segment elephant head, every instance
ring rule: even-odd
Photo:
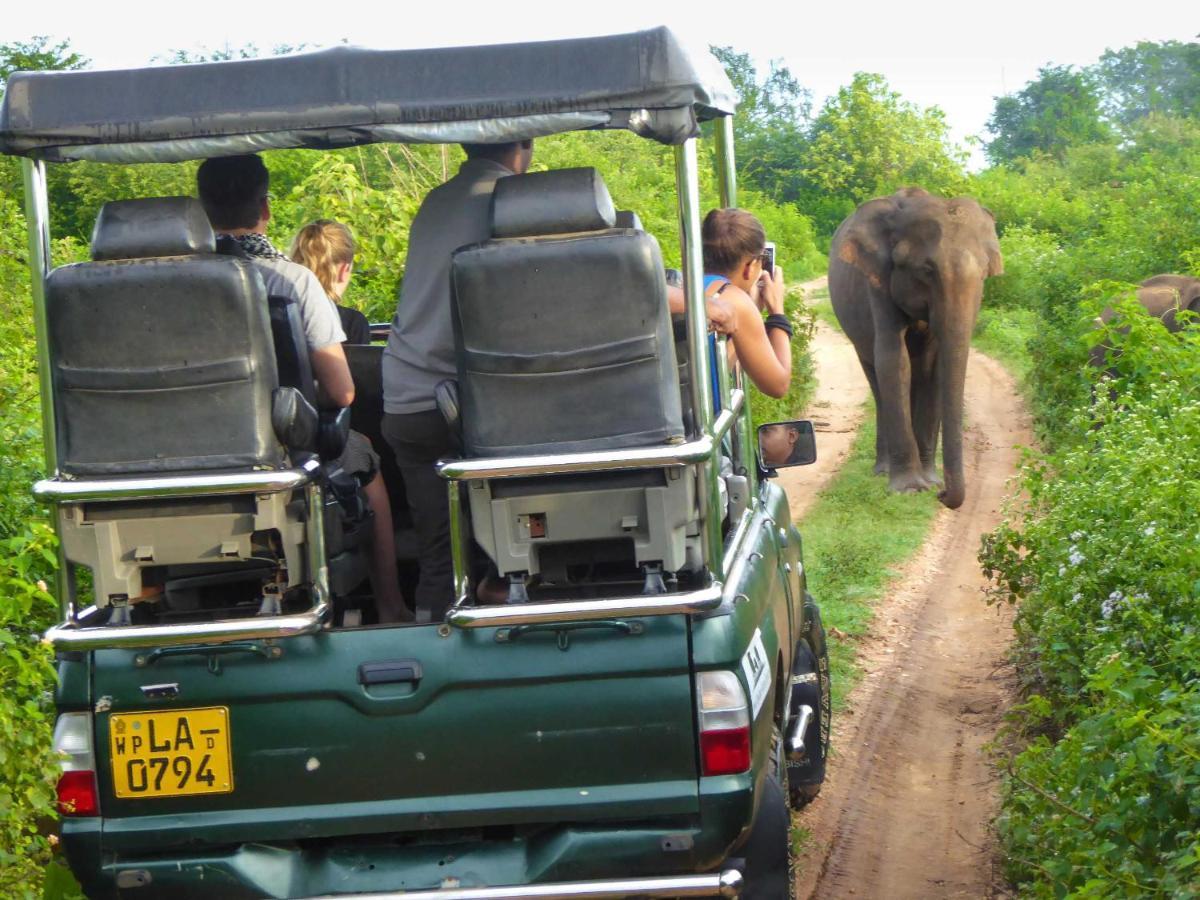
[[[965,496],[962,453],[963,396],[970,339],[981,302],[985,278],[1004,273],[993,215],[970,197],[938,198],[919,188],[907,188],[890,197],[868,201],[841,225],[831,245],[830,290],[838,316],[855,315],[852,305],[870,308],[872,345],[865,355],[860,340],[847,329],[863,360],[874,368],[881,427],[886,432],[892,487],[898,490],[919,489],[930,484],[939,425],[943,433],[944,487],[938,498],[951,509],[960,506]],[[838,301],[835,292],[866,295]]]

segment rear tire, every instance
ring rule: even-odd
[[[769,767],[763,782],[763,794],[750,836],[740,851],[745,860],[745,886],[740,900],[790,900],[793,888],[793,867],[791,833],[791,810],[783,780],[786,774],[782,734],[777,726],[773,731],[773,741]]]

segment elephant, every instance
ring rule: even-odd
[[[964,388],[970,340],[981,303],[985,278],[1004,274],[993,214],[971,197],[943,198],[913,186],[863,204],[839,226],[831,242],[828,285],[833,309],[842,328],[854,346],[876,402],[876,474],[887,474],[891,491],[914,492],[942,485],[935,466],[939,428],[943,434],[944,484],[937,496],[945,507],[957,509],[965,499],[962,446]]]
[[[1174,274],[1159,274],[1151,277],[1141,282],[1136,292],[1137,301],[1150,315],[1160,319],[1167,330],[1173,333],[1182,330],[1183,324],[1176,319],[1176,313],[1183,309],[1200,315],[1200,278]],[[1108,365],[1111,348],[1101,342],[1090,350],[1089,361],[1098,368],[1104,368]],[[1109,323],[1117,313],[1110,307],[1104,310],[1096,322],[1097,326]]]

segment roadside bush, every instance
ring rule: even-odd
[[[999,598],[1021,601],[1015,621],[1017,663],[1031,696],[1017,714],[1023,733],[1037,737],[1011,761],[999,826],[1013,878],[1033,896],[1194,896],[1200,889],[1200,731],[1200,681],[1195,664],[1200,657],[1200,501],[1200,399],[1193,388],[1200,373],[1200,338],[1193,331],[1171,335],[1126,293],[1112,299],[1121,316],[1102,335],[1116,351],[1112,381],[1093,369],[1080,374],[1097,399],[1077,407],[1064,427],[1077,438],[1051,455],[1031,457],[1022,471],[1026,499],[1005,524],[985,538],[981,560]]]
[[[49,754],[53,714],[48,693],[54,684],[50,653],[36,638],[53,620],[57,607],[45,587],[53,572],[53,537],[30,493],[30,485],[41,470],[42,449],[35,348],[26,261],[24,219],[14,199],[0,196],[0,684],[5,687],[0,693],[0,897],[17,898],[41,896],[41,868],[50,858],[50,845],[43,832],[53,815],[54,762]],[[60,242],[57,251],[73,253],[73,244]]]

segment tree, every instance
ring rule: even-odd
[[[9,77],[13,72],[25,70],[64,70],[85,68],[91,61],[71,50],[67,40],[54,45],[49,44],[50,38],[46,36],[35,36],[26,41],[17,41],[0,45],[0,96],[3,95]]]
[[[1105,113],[1113,122],[1126,127],[1152,113],[1186,117],[1200,117],[1200,43],[1169,41],[1159,43],[1142,41],[1132,47],[1106,51],[1091,70],[1101,89],[1101,102]]]
[[[815,216],[821,233],[831,233],[840,221],[860,203],[875,196],[886,195],[905,185],[917,185],[936,193],[955,193],[963,188],[966,151],[951,143],[944,114],[936,107],[921,109],[892,91],[882,75],[861,72],[826,103],[812,125],[802,173],[805,183],[802,209]]]
[[[732,47],[712,46],[711,51],[724,67],[739,98],[735,121],[735,155],[740,177],[750,185],[778,200],[794,201],[798,195],[799,175],[805,142],[805,131],[811,120],[812,95],[778,60],[770,62],[768,74],[761,81],[749,53],[737,53]]]
[[[1004,163],[1039,152],[1061,159],[1067,148],[1082,144],[1109,141],[1113,133],[1102,117],[1099,90],[1094,75],[1070,66],[1050,66],[1039,69],[1038,78],[1030,82],[1018,93],[997,98],[993,114],[985,128],[995,136],[984,149],[992,163]]]

